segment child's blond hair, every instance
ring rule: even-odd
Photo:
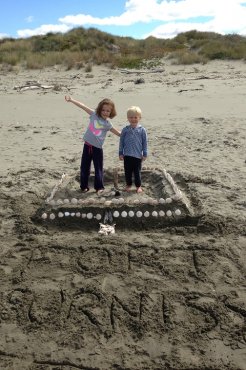
[[[130,106],[132,107],[128,108],[127,113],[127,117],[131,114],[133,113],[134,115],[134,113],[140,116],[140,117],[142,116],[142,112],[140,108],[137,106]]]

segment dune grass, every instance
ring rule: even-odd
[[[138,40],[133,38],[114,36],[93,28],[87,29],[80,27],[72,30],[64,34],[58,33],[49,33],[43,36],[35,36],[25,39],[15,39],[7,38],[0,40],[0,64],[10,68],[16,66],[22,66],[27,69],[40,69],[51,66],[57,65],[61,65],[68,69],[92,68],[93,65],[107,64],[113,68],[117,67],[126,68],[140,68],[152,65],[151,63],[145,64],[146,60],[154,60],[156,66],[161,58],[166,57],[171,58],[173,63],[180,64],[194,64],[199,63],[204,64],[211,60],[217,59],[246,60],[246,38],[235,34],[227,35],[224,36],[216,33],[208,32],[199,32],[195,30],[180,34],[172,39],[160,39],[153,37],[149,37],[143,40]]]

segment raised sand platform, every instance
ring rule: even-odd
[[[176,224],[179,225],[194,224],[196,218],[194,210],[188,195],[183,188],[178,185],[180,178],[175,179],[163,168],[157,168],[143,167],[142,172],[142,178],[144,186],[144,192],[140,194],[135,193],[135,188],[130,192],[123,191],[125,182],[123,168],[105,169],[105,189],[102,195],[99,196],[93,189],[93,173],[91,177],[91,190],[87,193],[81,193],[79,186],[79,176],[77,173],[69,175],[64,173],[61,178],[48,195],[43,206],[38,211],[35,218],[47,224],[54,224],[58,226],[69,225],[75,225],[83,227],[95,227],[101,223],[110,225],[115,224],[119,227],[129,228],[140,227],[148,228],[159,227]]]

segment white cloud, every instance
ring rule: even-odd
[[[24,20],[28,23],[32,23],[34,19],[34,17],[33,16],[29,16]]]
[[[56,33],[60,32],[62,33],[66,32],[71,28],[64,24],[60,24],[62,25],[43,25],[35,29],[26,29],[17,31],[18,36],[22,38],[29,37],[36,35],[44,35],[50,32]]]
[[[2,39],[10,37],[9,35],[2,33],[0,33],[0,39]]]
[[[125,26],[133,25],[140,22],[145,23],[150,23],[153,21],[163,22],[163,24],[153,30],[147,35],[143,35],[143,38],[150,35],[158,37],[167,38],[173,37],[179,33],[194,29],[205,31],[211,31],[223,34],[228,33],[236,33],[245,35],[246,5],[246,0],[181,0],[177,1],[173,0],[128,0],[125,4],[125,9],[121,15],[101,18],[85,14],[69,15],[59,19],[60,25],[44,25],[38,28],[31,30],[22,30],[18,31],[18,35],[22,37],[26,37],[37,34],[44,34],[48,32],[65,32],[74,27],[83,26]],[[205,17],[210,17],[209,21],[204,21]]]

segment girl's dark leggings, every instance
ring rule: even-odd
[[[91,167],[91,162],[93,161],[94,166],[95,170],[94,189],[97,190],[104,189],[103,178],[103,149],[95,147],[89,144],[85,143],[84,146],[82,155],[81,159],[80,176],[80,186],[82,190],[89,189],[89,179]]]

